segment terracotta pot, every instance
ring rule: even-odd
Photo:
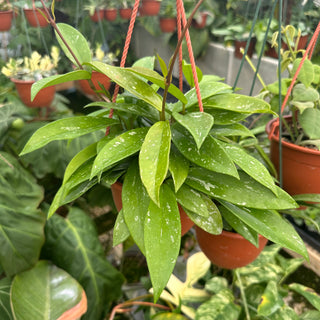
[[[6,11],[0,11],[0,32],[6,31],[10,30],[12,22],[13,14],[13,10],[10,10]]]
[[[51,86],[40,90],[33,101],[31,101],[31,87],[32,85],[35,81],[30,80],[30,81],[11,79],[12,82],[14,82],[16,88],[19,96],[23,103],[27,106],[31,108],[35,108],[46,107],[50,106],[54,98],[55,92],[55,86]]]
[[[104,10],[95,10],[94,14],[90,16],[90,18],[93,22],[97,22],[101,20],[103,20],[105,12],[104,14]]]
[[[80,319],[83,314],[87,311],[87,298],[84,290],[82,293],[82,298],[79,303],[72,308],[62,314],[57,320],[75,320]]]
[[[139,11],[140,15],[145,16],[157,16],[160,10],[161,2],[156,0],[142,0],[142,4]]]
[[[109,21],[113,21],[116,20],[117,16],[117,9],[105,9],[104,11],[104,15],[105,19]]]
[[[45,27],[48,25],[48,21],[46,19],[39,11],[39,10],[46,16],[45,10],[42,8],[38,8],[36,9],[24,9],[24,13],[26,17],[27,20],[32,27]]]
[[[241,48],[245,49],[247,42],[247,40],[239,41],[241,40],[236,40],[234,44],[235,49],[234,54],[236,58],[241,59],[242,59],[243,55],[240,51],[240,47]],[[255,40],[254,42],[253,39],[250,42],[247,53],[248,57],[250,57],[251,58],[253,54],[255,45]]]
[[[197,29],[203,29],[206,25],[207,18],[208,14],[205,12],[201,12],[200,15],[200,19],[193,19],[192,22],[192,26]]]
[[[176,18],[168,18],[162,17],[159,19],[160,27],[161,31],[166,33],[170,33],[175,31],[176,29]]]
[[[117,209],[119,212],[122,208],[122,197],[121,199],[122,193],[122,184],[118,182],[117,182],[111,186],[111,190],[114,202]],[[194,224],[193,222],[187,215],[180,205],[178,204],[181,222],[181,236],[182,236],[188,232]]]
[[[256,247],[240,235],[236,233],[225,231],[223,230],[220,235],[213,235],[196,226],[196,235],[200,248],[212,263],[222,268],[229,269],[235,269],[247,265],[255,260],[264,248],[268,241],[269,240],[259,234],[259,248]]]
[[[96,71],[92,71],[92,74],[91,79],[93,83],[96,90],[101,90],[101,88],[99,85],[100,82],[106,90],[109,90],[111,84],[110,79],[105,75]],[[86,94],[91,95],[95,95],[95,91],[91,89],[91,88],[87,80],[79,80],[79,84],[81,88],[82,91]]]
[[[288,193],[292,195],[310,193],[320,193],[320,151],[302,147],[282,140],[282,171],[283,187]],[[279,174],[279,125],[275,126],[274,134],[270,137],[270,158]],[[268,134],[271,132],[272,127],[278,119],[272,119],[267,125],[266,130]],[[284,118],[290,121],[291,117],[287,116]]]
[[[122,19],[126,20],[130,20],[132,12],[132,8],[123,8],[119,9],[119,14]]]

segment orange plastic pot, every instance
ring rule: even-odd
[[[101,87],[99,86],[99,82],[106,90],[109,90],[111,84],[110,79],[105,75],[96,71],[92,71],[92,74],[91,79],[93,83],[96,90],[101,90]],[[89,95],[93,95],[96,93],[95,92],[90,86],[87,80],[79,80],[79,84],[82,92]]]
[[[95,10],[94,14],[90,16],[90,18],[93,22],[97,22],[101,20],[103,20],[105,12],[104,14],[104,10]]]
[[[31,108],[35,108],[46,107],[50,106],[54,98],[55,92],[55,86],[51,86],[40,90],[32,102],[31,99],[31,88],[32,84],[36,81],[29,80],[31,81],[12,79],[11,80],[15,85],[17,91],[20,98],[25,105]]]
[[[131,17],[132,12],[132,8],[122,8],[120,9],[119,10],[119,14],[121,18],[125,20],[129,20]]]
[[[169,18],[161,17],[159,21],[161,31],[166,33],[170,33],[175,31],[176,29],[176,18]]]
[[[104,15],[105,19],[109,21],[113,21],[116,20],[117,16],[117,9],[105,9],[104,11]]]
[[[191,229],[194,224],[193,222],[187,215],[180,205],[178,205],[180,215],[181,225],[181,237],[185,234]],[[122,193],[122,184],[118,182],[114,183],[116,184],[111,185],[111,190],[114,202],[117,209],[119,212],[122,208],[122,197],[121,199]]]
[[[320,193],[320,151],[315,150],[299,146],[282,140],[282,173],[283,187],[288,193],[292,195],[310,193]],[[274,124],[275,128],[273,135],[269,137],[270,141],[270,158],[279,174],[279,124],[275,125],[277,120],[278,119],[272,119],[267,125],[266,130],[269,135]],[[284,118],[290,122],[291,117],[288,116]]]
[[[6,11],[0,11],[0,30],[1,32],[10,30],[12,23],[13,14],[13,10],[10,10]]]
[[[87,298],[84,290],[82,293],[82,298],[79,303],[72,308],[62,314],[57,320],[75,320],[80,319],[83,314],[87,311]]]
[[[149,16],[157,16],[160,10],[161,2],[157,0],[142,0],[142,4],[140,8],[140,15]]]
[[[196,226],[196,235],[199,246],[203,252],[212,263],[222,268],[229,269],[233,269],[245,266],[254,261],[259,255],[269,240],[259,234],[259,248],[256,247],[240,235],[236,233],[225,231],[223,230],[220,235],[213,235]]]
[[[42,8],[38,8],[36,9],[24,9],[24,13],[29,24],[33,27],[45,27],[48,25],[48,21],[46,19],[39,11],[39,10],[46,16],[47,16],[44,9]]]

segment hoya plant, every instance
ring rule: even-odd
[[[75,138],[102,129],[106,129],[106,136],[80,151],[70,162],[66,169],[62,185],[51,204],[48,214],[50,220],[59,207],[76,199],[96,184],[102,181],[111,186],[117,181],[122,183],[122,209],[119,213],[114,228],[114,244],[121,243],[131,236],[146,257],[154,294],[154,301],[159,298],[172,272],[179,253],[181,233],[181,225],[178,204],[183,208],[193,222],[211,234],[220,234],[223,228],[223,220],[227,221],[235,230],[257,245],[258,234],[295,251],[307,258],[307,253],[302,240],[294,230],[276,210],[298,207],[296,202],[285,192],[275,185],[272,177],[264,166],[244,149],[238,141],[253,134],[239,122],[256,113],[272,113],[270,105],[263,100],[234,93],[232,88],[215,76],[202,74],[198,68],[200,99],[196,93],[189,66],[184,66],[185,75],[191,85],[190,90],[184,93],[171,83],[173,64],[179,49],[176,49],[168,67],[162,59],[158,58],[162,74],[153,70],[154,59],[144,58],[131,67],[120,67],[93,60],[87,41],[78,31],[66,24],[54,24],[62,50],[78,69],[66,74],[53,76],[39,81],[32,86],[32,97],[42,88],[69,80],[90,79],[92,70],[103,73],[124,90],[113,103],[105,100],[95,102],[89,105],[100,106],[100,110],[85,116],[69,117],[52,122],[36,131],[22,150],[21,155],[43,147],[51,141]],[[166,98],[169,93],[178,100],[170,104]]]

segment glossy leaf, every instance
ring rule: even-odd
[[[243,206],[260,209],[283,209],[296,208],[297,204],[286,192],[277,187],[278,197],[270,190],[263,186],[245,173],[241,171],[239,171],[240,180],[225,174],[218,173],[201,168],[190,168],[187,180],[186,178],[186,183],[192,187],[214,198],[225,200],[240,206]]]
[[[130,166],[125,176],[122,192],[123,213],[126,224],[129,230],[132,237],[144,255],[145,254],[144,239],[144,232],[145,216],[146,216],[150,201],[150,199],[145,188],[142,183],[139,172],[138,160],[134,160]]]
[[[73,207],[70,210],[66,219],[56,214],[49,219],[46,226],[46,239],[45,252],[50,253],[50,258],[57,266],[62,268],[80,282],[86,292],[88,300],[88,310],[82,319],[87,320],[101,319],[103,313],[111,302],[121,296],[121,286],[123,282],[123,277],[107,260],[103,249],[99,240],[97,232],[92,220],[86,213],[77,208]]]
[[[185,59],[184,61],[183,59],[182,68],[183,74],[188,83],[191,88],[195,86],[194,81],[193,73],[191,64],[186,63]],[[202,79],[203,75],[201,70],[200,68],[196,66],[196,71],[199,84],[200,83]]]
[[[68,73],[60,75],[55,75],[41,79],[37,81],[32,85],[31,90],[31,100],[32,102],[34,98],[41,89],[55,85],[63,83],[70,81],[74,81],[84,79],[90,79],[91,77],[91,73],[85,70],[75,70]]]
[[[312,108],[308,108],[300,115],[299,116],[299,122],[307,136],[311,139],[319,139],[320,137],[320,126],[318,125],[320,122],[320,110],[318,109]]]
[[[308,261],[308,253],[303,241],[295,230],[292,225],[283,218],[275,211],[267,210],[269,211],[247,208],[241,208],[234,205],[230,203],[224,201],[220,201],[225,207],[254,230],[268,239],[284,247],[294,251],[303,256]]]
[[[67,24],[62,23],[58,23],[57,26],[60,32],[81,64],[86,62],[90,62],[92,58],[91,51],[87,41],[83,35],[77,30],[71,26]],[[65,54],[73,64],[73,65],[78,66],[74,58],[66,46],[61,39],[59,35],[55,32],[58,41],[62,49]]]
[[[149,209],[145,221],[145,226],[144,230],[146,255],[149,270],[154,292],[154,301],[157,301],[161,293],[168,281],[175,265],[179,252],[180,246],[181,228],[180,217],[175,195],[168,186],[164,184],[161,188],[160,197],[160,204],[159,208],[155,203],[150,202]]]
[[[254,179],[269,189],[277,195],[277,188],[272,177],[269,172],[263,164],[255,158],[247,153],[244,149],[241,148],[236,145],[234,145],[227,143],[220,142],[219,140],[214,140],[218,143],[223,147],[225,151],[232,160],[243,170]]]
[[[166,64],[164,60],[157,54],[157,57],[161,71],[164,77],[166,77],[168,73],[168,69]]]
[[[173,113],[172,115],[177,122],[184,127],[190,132],[194,139],[199,150],[209,133],[213,124],[214,120],[212,116],[204,112],[194,112],[192,113],[188,113],[184,115],[177,113]]]
[[[47,261],[39,261],[33,268],[17,275],[12,282],[11,297],[13,313],[16,320],[27,320],[31,319],[38,320],[56,320],[64,313],[79,303],[82,298],[82,288],[77,281],[73,278],[65,271],[53,265]]]
[[[7,277],[6,278],[2,278],[0,281],[0,313],[2,318],[0,319],[5,320],[14,320],[13,315],[11,310],[10,299],[10,292],[12,279],[11,279]]]
[[[125,241],[130,235],[130,232],[127,225],[126,224],[124,219],[123,210],[120,210],[117,216],[116,222],[115,222],[113,230],[113,247],[114,247]]]
[[[113,119],[105,118],[101,117],[81,116],[74,117],[64,118],[51,122],[44,126],[38,129],[32,136],[29,140],[20,154],[21,155],[31,152],[44,146],[50,142],[56,140],[61,140],[72,139],[107,127],[118,123],[118,121]]]
[[[155,107],[158,111],[162,111],[162,100],[161,96],[154,91],[151,87],[131,71],[124,68],[108,65],[98,61],[95,61],[89,64],[94,70],[98,71],[106,75],[120,86],[137,97],[145,101]]]
[[[226,110],[209,108],[205,108],[205,111],[213,116],[215,125],[226,125],[235,124],[245,119],[250,114],[244,113],[240,113]]]
[[[224,150],[224,149],[219,146],[211,136],[208,136],[202,145],[202,146],[199,150],[191,135],[186,129],[179,125],[172,125],[172,138],[173,142],[178,149],[187,159],[196,164],[207,169],[217,172],[219,172],[233,176],[238,178],[238,174],[235,166]]]
[[[151,199],[157,204],[159,204],[159,198],[160,188],[167,174],[169,166],[169,158],[171,142],[171,136],[170,125],[168,121],[161,121],[154,124],[149,130],[146,136],[140,151],[139,157],[140,177]]]
[[[191,211],[185,210],[188,216],[194,223],[207,232],[216,235],[221,233],[222,232],[223,224],[221,215],[219,210],[213,201],[209,198],[205,196],[203,196],[203,200],[204,200],[207,206],[208,212],[208,217],[201,216],[196,213]]]
[[[312,289],[303,285],[297,283],[293,283],[289,285],[289,287],[292,291],[293,290],[301,295],[305,298],[319,311],[320,311],[320,296]]]
[[[111,140],[107,142],[104,146],[100,151],[95,159],[91,173],[91,177],[96,175],[105,169],[118,162],[138,152],[141,147],[149,128],[144,127],[130,130],[123,133]]]
[[[189,162],[177,149],[174,145],[171,145],[171,147],[169,159],[169,170],[172,176],[175,188],[176,193],[184,182],[188,174],[189,166]]]
[[[234,136],[247,137],[254,136],[250,130],[244,126],[238,123],[232,123],[234,124],[224,125],[214,125],[211,131],[211,134],[215,136]]]

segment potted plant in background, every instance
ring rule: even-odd
[[[35,99],[31,102],[31,87],[36,81],[55,74],[59,59],[59,48],[54,46],[51,49],[51,56],[46,55],[42,56],[37,52],[33,52],[30,57],[26,57],[18,59],[9,58],[9,62],[0,70],[3,74],[10,78],[13,83],[14,83],[20,98],[24,104],[31,108],[46,107],[50,106],[55,94],[55,87],[45,88],[45,90],[41,90]]]
[[[320,112],[319,108],[320,100],[319,92],[320,80],[320,66],[307,59],[306,59],[303,64],[286,105],[287,116],[282,117],[283,125],[283,135],[279,138],[279,121],[275,119],[268,123],[267,128],[271,145],[270,146],[270,153],[271,159],[278,171],[279,169],[279,141],[281,141],[282,147],[282,168],[283,186],[286,191],[293,195],[311,193],[320,193],[320,147],[319,145],[320,133],[318,124],[320,120]],[[288,77],[282,78],[281,82],[282,86],[281,96],[284,98],[301,61],[299,54],[304,53],[304,50],[298,50],[298,44],[301,33],[292,26],[289,25],[284,28],[282,33],[287,42],[290,43],[295,40],[294,49],[290,46],[288,50],[282,50],[281,57],[282,55],[281,71],[288,71]],[[276,82],[269,85],[262,91],[266,99],[270,99],[272,105],[275,111],[279,109],[279,84]],[[276,46],[276,34],[273,41]]]
[[[176,19],[177,15],[176,8],[176,4],[175,0],[162,0],[160,8],[159,17],[159,22],[161,31],[166,33],[170,33],[175,31],[176,29],[176,23],[177,23]]]
[[[13,17],[13,13],[12,6],[9,2],[8,0],[0,0],[0,30],[1,32],[10,30],[12,22]]]
[[[104,15],[106,20],[108,21],[112,21],[116,20],[117,16],[117,11],[118,13],[117,6],[118,2],[115,0],[107,0],[105,3]]]
[[[84,9],[88,11],[90,16],[90,18],[93,22],[97,22],[101,20],[103,20],[104,16],[104,8],[103,10],[104,5],[104,1],[102,0],[89,0],[84,7]]]
[[[160,11],[161,3],[162,0],[142,0],[139,12],[141,16],[157,16]]]
[[[132,9],[135,1],[133,0],[122,0],[121,2],[121,6],[119,10],[119,14],[121,18],[125,20],[129,20],[131,17]]]
[[[76,30],[67,25],[61,24],[55,25],[64,39],[72,38],[78,40],[69,44],[71,51],[67,49],[62,39],[57,38],[69,59],[80,67],[87,66],[106,75],[126,91],[113,103],[102,101],[92,103],[103,108],[97,112],[92,113],[88,121],[75,117],[53,122],[35,132],[23,149],[21,155],[31,152],[56,139],[69,139],[95,131],[104,126],[109,128],[106,137],[82,151],[72,159],[66,170],[64,180],[51,205],[48,215],[52,216],[60,206],[75,199],[102,179],[111,186],[118,181],[122,182],[122,209],[119,213],[114,228],[114,244],[122,243],[130,234],[146,257],[154,290],[154,300],[158,299],[172,272],[180,248],[181,226],[178,203],[198,226],[212,234],[221,234],[224,219],[237,232],[257,246],[260,234],[307,257],[303,242],[293,228],[278,214],[277,210],[297,207],[296,202],[285,192],[276,185],[265,167],[237,143],[239,136],[251,136],[250,132],[238,122],[255,113],[272,113],[269,104],[257,98],[239,95],[233,92],[231,87],[221,82],[214,76],[200,76],[200,90],[202,99],[198,100],[186,65],[185,74],[192,87],[185,95],[170,83],[173,69],[173,63],[178,53],[179,43],[168,68],[159,57],[162,75],[152,70],[153,66],[152,60],[146,59],[130,68],[122,68],[91,60],[90,48],[82,35]],[[38,81],[32,88],[32,97],[41,89],[70,79],[76,75],[73,73],[55,76]],[[168,92],[179,100],[173,104],[167,103],[166,98]],[[163,98],[157,92],[159,87],[164,89]],[[108,117],[110,109],[114,110],[114,119]],[[205,112],[198,110],[201,101]],[[189,26],[193,17],[191,13],[188,24]]]

